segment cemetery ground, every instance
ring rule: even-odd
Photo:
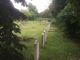
[[[40,50],[41,54],[40,52],[40,60],[80,60],[80,46],[71,40],[70,40],[64,36],[63,32],[61,32],[57,29],[54,29],[57,27],[53,26],[52,25],[53,31],[50,31],[48,34],[47,41],[44,48]],[[54,27],[54,28],[53,29],[53,27]]]
[[[35,40],[38,40],[40,43],[41,45],[42,40],[41,42],[42,38],[42,35],[41,37],[42,33],[47,25],[48,24],[47,21],[17,21],[14,23],[16,23],[20,26],[21,34],[17,34],[17,36],[18,36],[23,40],[25,41],[20,43],[26,44],[25,45],[25,48],[23,50],[23,55],[24,55],[26,59],[24,60],[34,60],[34,44]]]
[[[40,43],[40,60],[79,60],[80,58],[80,48],[73,42],[63,36],[63,33],[57,30],[54,30],[55,25],[53,28],[53,26],[51,27],[53,30],[54,31],[49,31],[48,33],[47,40],[43,49],[42,44],[42,36],[41,35],[47,25],[47,21],[43,21],[45,20],[41,21],[29,21],[19,22],[15,22],[19,24],[21,30],[21,34],[16,34],[20,37],[22,37],[20,38],[26,42],[20,42],[24,44],[25,44],[25,48],[23,50],[23,55],[25,56],[26,60],[34,60],[34,41],[37,39]]]

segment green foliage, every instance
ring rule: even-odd
[[[46,10],[40,13],[39,14],[40,17],[45,18],[52,18],[52,13],[51,15],[50,9],[46,9]]]
[[[38,12],[35,6],[30,3],[28,5],[29,11],[31,14],[30,19],[34,20],[37,16],[38,18]]]
[[[67,4],[67,0],[52,0],[52,2],[49,7],[50,10],[53,16],[56,17],[61,10],[64,9],[65,5]]]
[[[68,39],[64,37],[62,32],[58,31],[54,31],[56,32],[49,32],[48,35],[47,41],[45,45],[45,48],[42,48],[40,51],[40,60],[79,60],[80,56],[80,47],[77,47],[77,45]],[[56,27],[53,27],[54,30]]]
[[[67,35],[72,38],[78,38],[80,34],[80,30],[79,32],[80,28],[79,30],[80,25],[79,24],[79,20],[77,18],[76,12],[75,12],[73,7],[72,7],[71,3],[68,3],[67,6],[65,6],[64,10],[60,11],[62,12],[58,14],[60,15],[57,16],[57,21],[58,25],[60,28],[61,29],[67,34],[65,35]]]
[[[21,12],[28,17],[26,18],[30,20],[35,20],[38,16],[38,12],[35,6],[30,3],[28,5],[28,10],[22,10]]]
[[[27,17],[25,15],[20,12],[16,9],[15,9],[10,0],[0,0],[0,60],[24,60],[24,57],[22,53],[22,49],[24,48],[24,45],[20,43],[20,38],[13,33],[13,32],[18,33],[20,33],[20,29],[18,25],[13,22],[15,20],[20,18]],[[15,0],[15,1],[20,2],[24,5],[25,4],[26,5],[24,2],[24,0],[23,1],[19,0]]]
[[[41,44],[42,42],[42,36],[41,35],[45,28],[45,26],[49,25],[48,24],[46,20],[42,19],[41,20],[43,21],[36,20],[38,21],[34,20],[36,21],[15,21],[15,23],[16,23],[20,26],[21,30],[21,34],[16,34],[21,37],[24,41],[21,42],[26,45],[27,49],[23,49],[23,53],[26,58],[26,60],[34,60],[34,42],[36,39],[40,41]]]
[[[78,0],[59,0],[61,1],[57,0],[53,0],[50,6],[49,7],[54,18],[55,16],[57,18],[56,23],[57,21],[56,25],[61,28],[60,29],[60,30],[65,32],[65,36],[66,34],[69,38],[70,37],[78,39],[80,38],[80,20],[79,22],[80,18],[80,10],[79,5],[80,7],[80,1]]]
[[[31,11],[35,13],[38,13],[36,8],[37,7],[31,4],[33,3],[29,3],[28,5],[29,11]]]

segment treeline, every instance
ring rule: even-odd
[[[21,10],[22,13],[27,16],[27,20],[35,20],[38,16],[38,12],[36,6],[32,5],[32,3],[29,3],[27,7],[29,8],[26,10]]]
[[[60,28],[59,30],[63,31],[66,37],[72,38],[71,39],[80,39],[80,1],[79,0],[52,0],[52,3],[50,4],[49,9],[44,11],[43,13],[41,13],[42,14],[42,17],[44,15],[44,18],[46,16],[46,17],[48,16],[49,17],[51,18],[52,17],[53,18],[53,17],[56,18],[56,26],[58,26]],[[43,14],[44,13],[44,14]]]

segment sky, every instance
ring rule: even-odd
[[[39,13],[45,10],[46,9],[47,9],[51,2],[51,0],[26,0],[27,4],[31,3],[36,6],[37,9]],[[15,8],[20,9],[18,10],[22,10],[23,8],[23,10],[27,9],[27,7],[23,7],[19,2],[18,4],[13,1],[15,0],[11,0]]]

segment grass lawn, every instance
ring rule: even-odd
[[[21,21],[16,21],[16,23],[20,26],[21,34],[16,34],[21,37],[25,42],[22,42],[25,44],[26,48],[24,49],[23,50],[23,55],[25,56],[26,60],[34,60],[34,42],[36,39],[39,40],[40,43],[42,38],[41,35],[48,23],[46,22],[48,21],[23,21],[19,22]]]
[[[40,60],[80,60],[80,47],[79,47],[74,43],[68,39],[64,38],[62,33],[58,31],[54,31],[56,32],[49,32],[48,37],[47,44],[46,42],[45,48],[41,49],[41,50],[40,53],[41,51],[40,56]]]
[[[40,46],[40,60],[80,60],[80,49],[76,44],[69,40],[70,39],[64,38],[64,37],[62,33],[58,31],[53,31],[55,32],[49,32],[48,34],[47,41],[44,48],[41,48]],[[23,55],[25,56],[26,60],[34,60],[34,42],[35,38],[39,40],[40,43],[41,41],[41,34],[47,25],[46,21],[29,21],[25,22],[16,22],[19,24],[21,31],[20,37],[21,36],[24,41],[25,39],[25,44],[26,48],[23,49]]]
[[[19,23],[23,25],[20,25],[21,32],[21,36],[23,37],[27,37],[30,38],[28,37],[35,38],[40,38],[41,34],[47,25],[46,21],[26,21],[23,23]]]

